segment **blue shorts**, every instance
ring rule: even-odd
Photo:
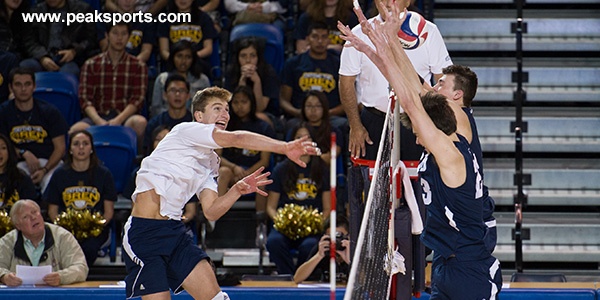
[[[186,228],[183,222],[175,220],[160,220],[129,217],[124,229],[123,246],[124,258],[128,275],[125,277],[127,298],[137,297],[171,290],[175,293],[183,291],[182,283],[198,263],[204,259],[210,260],[207,254],[193,243],[192,239],[186,232]]]
[[[450,258],[446,260],[440,256],[434,257],[431,278],[432,283],[431,287],[432,289],[431,300],[449,299],[476,300],[487,300],[496,299],[502,287],[502,276],[500,267],[500,263],[495,257],[491,256],[485,259],[479,260],[461,261],[456,258]]]

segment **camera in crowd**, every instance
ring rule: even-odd
[[[342,240],[349,240],[348,235],[341,233],[343,232],[336,231],[336,250],[345,250],[346,248],[346,247],[342,245]]]

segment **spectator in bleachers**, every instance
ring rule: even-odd
[[[267,206],[267,215],[273,220],[277,215],[277,209],[289,203],[307,207],[309,206],[323,213],[324,220],[329,216],[330,208],[330,196],[329,167],[318,157],[312,157],[304,154],[300,159],[307,164],[306,168],[297,167],[287,158],[276,165],[270,177],[274,182],[267,186],[268,195]],[[267,244],[270,261],[275,262],[278,274],[294,274],[297,267],[304,263],[309,257],[311,249],[319,242],[319,235],[311,235],[294,240],[282,234],[273,227],[268,235]],[[312,127],[302,122],[292,132],[293,140],[306,136],[312,137]],[[294,264],[292,253],[293,248],[298,250],[297,264]]]
[[[264,55],[264,42],[254,37],[246,37],[234,41],[233,45],[233,49],[230,60],[231,61],[227,68],[224,86],[228,91],[233,91],[239,86],[246,86],[250,87],[256,100],[256,112],[259,113],[259,118],[272,124],[271,120],[266,116],[260,114],[265,111],[276,117],[281,115],[279,108],[279,80],[276,72],[270,64],[266,63]]]
[[[167,7],[167,12],[172,13],[190,13],[191,17],[191,22],[160,23],[158,26],[158,36],[160,56],[165,61],[169,59],[170,53],[170,47],[175,43],[181,40],[187,40],[191,42],[193,46],[194,53],[197,57],[196,63],[200,69],[201,73],[206,74],[210,79],[211,73],[211,65],[209,59],[213,52],[213,40],[218,38],[218,34],[214,27],[212,19],[204,12],[198,9],[194,0],[169,0]]]
[[[140,11],[145,12],[149,12],[155,16],[162,11],[166,6],[168,0],[124,0],[131,3],[126,6],[133,6],[133,11],[136,12]],[[118,12],[128,12],[124,8],[120,6],[117,2],[123,0],[106,0],[105,5],[105,9],[109,11]]]
[[[329,219],[325,221],[326,230],[325,233],[320,239],[318,244],[311,250],[310,259],[300,266],[298,268],[293,278],[295,283],[300,283],[306,280],[313,281],[329,282],[330,259],[331,235],[329,224]],[[346,281],[349,275],[351,258],[350,253],[350,242],[348,238],[350,224],[345,216],[338,214],[336,218],[336,249],[336,281]]]
[[[190,85],[183,76],[178,73],[173,73],[168,76],[164,85],[162,92],[164,99],[166,99],[167,106],[167,110],[151,118],[146,127],[144,141],[144,150],[147,155],[152,148],[152,144],[154,141],[151,137],[154,130],[159,126],[164,125],[169,129],[182,122],[189,122],[193,121],[192,114],[186,107],[186,102],[188,101],[190,94]]]
[[[85,60],[99,52],[97,41],[97,37],[96,24],[91,22],[75,22],[68,26],[62,22],[32,22],[33,32],[33,40],[36,45],[36,49],[32,52],[30,57],[21,62],[20,66],[31,68],[36,72],[43,71],[57,71],[69,73],[79,77],[80,66],[85,62]],[[36,13],[54,13],[61,14],[62,19],[66,19],[66,13],[92,13],[91,8],[86,2],[79,0],[46,0],[32,8],[31,12]]]
[[[199,0],[198,4],[198,8],[210,16],[214,24],[215,30],[220,33],[223,25],[221,21],[221,15],[222,11],[219,9],[221,0]]]
[[[220,3],[221,0],[200,0],[199,3],[199,9],[204,12],[208,13],[217,11],[219,7]]]
[[[339,156],[342,148],[344,135],[340,132],[338,128],[331,126],[329,116],[329,106],[325,93],[318,91],[309,91],[303,102],[301,109],[302,120],[312,127],[314,134],[313,139],[322,151],[321,159],[330,165],[331,160],[331,132],[335,130],[336,136],[336,156]]]
[[[44,284],[55,286],[85,281],[89,270],[83,253],[75,238],[71,233],[60,226],[44,222],[39,205],[31,200],[18,200],[11,209],[10,218],[15,228],[0,239],[0,283],[9,286],[18,286],[22,285],[22,279],[16,276],[16,265],[33,266],[52,266],[52,272],[43,277]]]
[[[20,14],[28,11],[30,1],[24,0],[0,0],[0,104],[9,98],[8,78],[10,70],[18,66],[22,57],[28,57],[33,49],[31,23],[25,23]]]
[[[307,39],[310,49],[306,52],[298,55],[291,58],[286,61],[282,74],[282,82],[280,94],[280,104],[282,109],[288,117],[301,118],[301,106],[307,91],[316,90],[324,92],[327,96],[329,103],[329,112],[330,116],[343,116],[344,112],[340,102],[338,88],[338,72],[340,64],[339,54],[334,51],[328,51],[329,39],[329,30],[327,24],[320,22],[312,22],[309,28]]]
[[[194,53],[193,46],[191,42],[187,40],[180,40],[172,45],[167,65],[167,72],[160,73],[156,79],[153,88],[152,100],[150,107],[150,116],[154,117],[168,110],[168,105],[166,101],[165,88],[166,81],[169,76],[174,73],[183,76],[189,85],[188,93],[188,97],[185,104],[187,108],[190,108],[191,102],[191,98],[198,91],[210,86],[209,78],[204,74],[200,72],[200,69],[196,62],[199,58]]]
[[[130,30],[129,39],[126,46],[126,51],[137,58],[140,62],[147,63],[151,56],[156,42],[156,37],[157,25],[153,22],[138,22],[129,22]],[[117,12],[128,13],[133,13],[137,12],[135,9],[135,0],[116,0]],[[100,40],[100,48],[102,51],[106,51],[108,47],[108,40],[103,31]],[[112,13],[116,11],[108,11]]]
[[[309,34],[308,29],[311,22],[323,22],[328,25],[330,42],[328,48],[340,52],[343,46],[344,41],[339,36],[339,31],[337,25],[338,20],[352,28],[358,24],[358,20],[352,9],[352,0],[312,0],[308,6],[306,12],[302,13],[299,18],[295,27],[293,38],[296,40],[295,45],[296,53],[299,54],[307,51],[309,46],[306,36]]]
[[[285,23],[281,20],[280,15],[286,12],[286,8],[282,4],[283,0],[223,0],[225,8],[230,14],[234,14],[233,25],[249,23],[267,23],[272,24],[285,31]]]
[[[13,204],[20,199],[37,199],[37,193],[34,185],[30,178],[21,170],[17,166],[17,155],[15,149],[10,140],[6,135],[0,133],[0,208],[8,212]]]
[[[83,130],[92,125],[107,125],[116,126],[123,125],[133,128],[138,138],[138,145],[142,145],[147,119],[138,113],[144,102],[146,92],[148,72],[146,66],[130,54],[126,53],[125,49],[129,36],[129,26],[123,22],[115,25],[107,24],[108,47],[106,51],[86,61],[81,73],[79,89],[79,98],[81,106],[87,117],[76,123],[71,127],[70,132]]]
[[[93,265],[103,244],[109,239],[110,224],[114,214],[114,203],[117,199],[117,194],[113,177],[109,170],[101,163],[96,154],[92,135],[85,130],[71,133],[69,137],[69,151],[66,157],[65,164],[54,173],[42,198],[44,202],[48,204],[48,215],[51,221],[56,220],[60,213],[70,209],[78,211],[88,210],[93,213],[98,212],[103,216],[106,222],[100,235],[79,240],[80,245],[85,255],[88,266]]]
[[[218,181],[218,191],[219,195],[224,195],[230,187],[238,181],[252,173],[261,167],[268,169],[271,153],[266,151],[256,151],[247,149],[229,148],[216,150],[221,158]],[[257,102],[251,88],[247,86],[240,86],[233,91],[232,99],[229,104],[230,108],[230,120],[227,129],[228,131],[245,130],[258,133],[275,139],[275,133],[272,127],[267,123],[257,118],[256,113]],[[256,193],[256,211],[265,211],[266,203],[266,197]]]
[[[65,152],[65,137],[67,130],[67,124],[63,116],[55,106],[32,96],[35,89],[35,73],[29,69],[18,67],[10,72],[10,89],[16,98],[0,105],[0,132],[10,138],[16,148],[20,161],[17,166],[31,177],[32,181],[44,191],[54,170],[62,164],[62,158]]]

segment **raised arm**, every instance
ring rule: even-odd
[[[321,151],[314,142],[308,141],[308,137],[304,137],[290,142],[285,142],[273,139],[263,135],[247,131],[226,131],[215,128],[213,132],[213,138],[217,144],[224,148],[233,147],[244,149],[248,149],[273,152],[285,155],[292,161],[302,167],[306,167],[306,164],[300,160],[300,156],[308,154],[309,155],[320,155]]]
[[[354,47],[367,55],[380,70],[392,87],[400,104],[411,120],[413,129],[418,138],[419,143],[435,156],[441,170],[445,183],[451,186],[456,186],[464,181],[465,171],[462,156],[453,143],[453,138],[447,135],[436,127],[434,123],[425,110],[421,101],[422,84],[417,74],[393,32],[391,27],[399,28],[399,24],[403,23],[404,18],[400,18],[398,7],[393,6],[392,14],[386,10],[388,23],[381,23],[376,20],[370,25],[358,7],[354,9],[361,21],[361,26],[363,31],[375,45],[376,49],[371,48],[354,35],[349,28],[340,23],[338,27],[342,33],[342,38],[350,43],[346,46]]]

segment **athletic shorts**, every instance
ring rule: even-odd
[[[182,291],[182,283],[198,263],[204,259],[209,260],[208,254],[194,244],[190,236],[186,234],[186,228],[183,222],[175,220],[160,220],[129,217],[124,229],[123,246],[123,254],[128,275],[125,277],[127,298],[139,297],[139,296],[172,290],[176,294]]]
[[[500,291],[502,286],[502,276],[500,266],[500,262],[493,256],[481,260],[461,261],[455,258],[444,259],[438,256],[434,258],[431,277],[432,285],[432,289],[431,300],[437,300],[444,299],[453,300],[457,299],[466,300],[487,300],[498,299],[497,295]]]

